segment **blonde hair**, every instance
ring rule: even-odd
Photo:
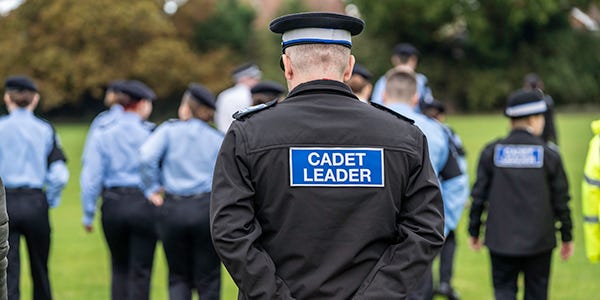
[[[407,103],[411,101],[414,96],[417,92],[417,85],[415,76],[412,73],[404,71],[394,71],[396,70],[386,73],[386,80],[385,93],[387,98]]]

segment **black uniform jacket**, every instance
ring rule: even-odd
[[[330,80],[319,80],[300,84],[282,102],[234,121],[224,139],[215,168],[211,204],[211,233],[216,250],[239,288],[239,299],[403,299],[425,271],[443,243],[443,207],[437,180],[428,157],[427,142],[422,132],[407,119],[360,102],[345,84]],[[382,149],[384,175],[383,187],[319,186],[291,186],[291,148],[321,147],[327,149],[354,148]],[[358,161],[347,161],[349,166]]]
[[[473,200],[470,212],[469,232],[471,236],[479,236],[483,211],[487,208],[487,219],[485,223],[485,243],[491,252],[498,254],[519,256],[536,254],[553,249],[556,245],[556,221],[560,222],[560,228],[562,241],[571,241],[572,224],[568,204],[569,198],[568,183],[560,156],[557,150],[544,143],[541,138],[535,136],[524,130],[515,129],[506,138],[487,145],[481,153],[477,173],[477,178],[471,193]],[[536,152],[540,161],[532,159]]]

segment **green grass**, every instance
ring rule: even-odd
[[[79,188],[80,157],[87,126],[82,124],[57,124],[57,129],[69,159],[68,163],[71,174],[70,182],[64,192],[61,206],[51,211],[52,233],[52,243],[50,265],[51,282],[55,299],[109,299],[110,266],[109,254],[97,219],[94,233],[87,234],[81,225],[81,216]],[[562,262],[555,253],[552,271],[550,295],[551,299],[591,299],[600,294],[600,266],[589,264],[585,259],[580,208],[580,184],[582,177],[582,170],[589,139],[592,135],[588,125],[596,115],[588,114],[560,114],[557,121],[562,154],[570,181],[572,198],[571,205],[575,227],[576,252],[569,262]],[[464,300],[493,299],[489,260],[487,251],[474,252],[469,249],[466,242],[466,220],[464,216],[457,232],[458,244],[455,268],[454,285]],[[450,116],[449,123],[461,136],[468,152],[469,166],[472,182],[475,167],[480,151],[485,144],[495,138],[505,135],[508,129],[508,121],[499,115]],[[152,299],[167,299],[167,266],[161,247],[156,254],[155,267],[152,280]],[[31,299],[31,285],[24,247],[22,253],[22,280],[21,285],[22,299]],[[236,299],[237,294],[235,286],[224,272],[222,300]]]

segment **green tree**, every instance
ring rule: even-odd
[[[190,81],[208,81],[217,86],[211,76],[220,73],[210,64],[203,64],[202,55],[198,55],[179,37],[171,19],[163,13],[157,1],[151,0],[125,1],[116,0],[94,1],[62,0],[29,0],[5,17],[0,18],[0,69],[0,76],[5,77],[10,74],[19,73],[28,74],[36,80],[41,89],[43,109],[49,109],[68,103],[77,103],[85,92],[100,98],[102,94],[102,88],[108,81],[118,78],[136,78],[145,80],[162,96],[167,95],[171,90],[183,88]],[[208,53],[214,64],[218,64],[221,57]]]
[[[396,1],[390,0],[373,1],[363,0],[352,0],[358,7],[367,24],[364,36],[357,39],[357,58],[380,74],[390,67],[389,58],[393,44],[400,42],[411,42],[421,50],[422,56],[418,71],[427,74],[435,96],[468,110],[500,108],[509,92],[520,87],[523,76],[530,72],[537,72],[544,78],[546,89],[558,103],[581,103],[600,100],[600,89],[596,83],[600,78],[600,60],[596,54],[600,49],[600,40],[597,35],[576,31],[569,26],[568,18],[571,7],[576,4],[585,9],[590,4],[599,1],[573,0],[537,0],[533,1],[517,0],[461,0],[455,1],[433,0],[429,1],[411,0]],[[566,87],[565,82],[573,83]]]

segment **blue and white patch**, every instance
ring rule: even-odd
[[[494,163],[497,167],[506,168],[540,168],[543,166],[544,152],[543,146],[535,145],[502,145],[500,144],[495,146]]]
[[[290,186],[297,186],[347,187],[384,187],[384,155],[383,149],[373,148],[345,148],[295,147],[290,149]]]

